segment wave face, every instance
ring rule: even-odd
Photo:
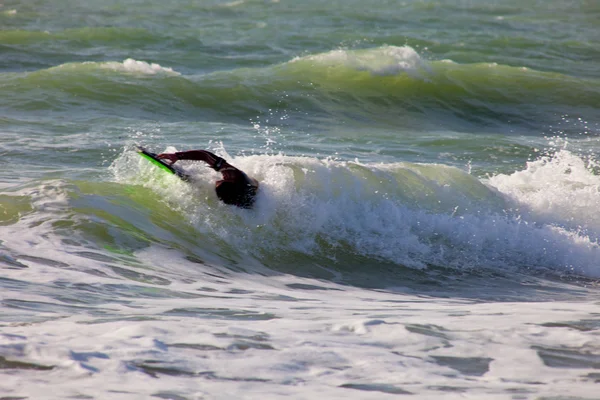
[[[458,279],[465,274],[477,275],[571,277],[575,279],[600,279],[599,258],[600,221],[595,211],[599,205],[600,178],[596,175],[597,164],[566,150],[528,163],[522,170],[481,179],[461,169],[440,164],[396,163],[364,163],[279,155],[230,156],[221,148],[219,152],[262,183],[254,210],[246,210],[221,204],[214,193],[216,173],[197,163],[181,162],[194,179],[191,185],[158,169],[129,149],[121,152],[110,167],[113,182],[97,182],[82,180],[48,180],[0,197],[0,206],[4,211],[0,224],[10,231],[17,248],[15,259],[23,255],[27,243],[49,237],[71,256],[64,258],[52,245],[47,248],[50,258],[64,262],[74,255],[115,262],[135,263],[148,247],[174,250],[192,262],[209,265],[215,274],[225,270],[260,274],[285,273],[353,284],[379,287],[396,282],[417,287],[426,275],[439,290],[447,284],[428,275],[436,271],[445,279]],[[81,251],[91,246],[94,252]]]
[[[117,182],[146,186],[181,214],[177,220],[187,221],[202,238],[195,246],[205,247],[205,243],[226,245],[238,258],[248,254],[276,271],[282,265],[299,271],[306,265],[318,265],[325,269],[353,271],[363,269],[375,272],[390,265],[419,269],[442,266],[463,271],[490,268],[505,272],[535,269],[561,274],[571,273],[600,278],[597,255],[600,221],[592,211],[598,206],[597,192],[600,187],[600,180],[582,159],[566,150],[531,163],[524,170],[481,180],[457,168],[436,164],[369,164],[321,160],[306,157],[256,156],[235,158],[234,163],[262,182],[255,211],[248,212],[220,204],[212,188],[215,175],[198,166],[188,166],[196,173],[197,183],[193,188],[169,176],[163,176],[132,153],[124,153],[112,166]]]
[[[378,400],[389,394],[418,399],[598,399],[600,272],[600,87],[600,1],[526,0],[330,0],[60,0],[1,0],[0,11],[0,399],[311,399]],[[156,168],[134,152],[136,143],[157,152],[198,149],[214,151],[261,182],[254,209],[247,210],[221,204],[213,189],[219,175],[201,163],[180,162],[194,178],[189,184]]]
[[[300,119],[334,118],[356,122],[372,121],[377,126],[403,126],[414,129],[429,129],[436,125],[425,121],[432,120],[443,121],[445,126],[472,130],[483,126],[489,130],[502,128],[508,121],[512,126],[539,133],[540,119],[545,117],[544,128],[560,122],[563,115],[587,115],[600,101],[600,80],[580,78],[493,63],[458,64],[451,61],[425,61],[412,47],[383,46],[364,50],[339,50],[295,58],[280,64],[259,68],[245,68],[194,75],[183,74],[175,68],[129,58],[121,62],[93,62],[71,63],[33,72],[0,76],[0,81],[9,98],[8,106],[17,111],[34,110],[43,111],[84,112],[92,107],[97,111],[114,114],[116,107],[124,106],[118,114],[129,115],[211,119],[220,118],[244,121],[273,109],[282,110],[291,109],[309,116]]]

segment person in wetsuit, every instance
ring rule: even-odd
[[[242,171],[228,163],[222,158],[206,150],[192,150],[190,151],[158,154],[157,158],[168,160],[173,164],[179,160],[190,160],[203,161],[210,167],[216,171],[221,172],[223,179],[217,181],[215,190],[218,198],[226,204],[235,205],[242,208],[251,208],[254,203],[259,184],[255,179],[248,176]]]

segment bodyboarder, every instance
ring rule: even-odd
[[[254,204],[256,195],[259,185],[257,180],[248,176],[242,171],[230,164],[222,158],[206,150],[193,150],[181,152],[159,154],[156,158],[168,160],[173,164],[180,160],[189,160],[204,161],[209,167],[222,174],[223,179],[217,181],[215,189],[218,198],[225,203],[243,208],[251,208]]]

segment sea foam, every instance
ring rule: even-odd
[[[150,63],[143,61],[139,61],[129,58],[120,63],[118,62],[107,62],[102,64],[103,67],[119,71],[143,74],[150,75],[162,74],[173,75],[179,75],[181,74],[168,67],[162,67],[161,65],[154,63]]]
[[[589,205],[597,201],[593,194],[595,186],[566,183],[555,188],[544,187],[541,183],[523,184],[520,176],[533,173],[538,164],[552,168],[554,163],[542,160],[513,176],[498,175],[490,180],[481,180],[457,168],[442,165],[401,163],[385,164],[363,164],[305,157],[255,156],[233,158],[231,162],[262,182],[254,211],[242,210],[221,204],[214,193],[214,182],[219,176],[201,165],[187,165],[196,177],[195,185],[185,185],[174,179],[168,180],[137,159],[131,159],[126,174],[121,164],[131,156],[124,155],[112,165],[118,182],[143,184],[156,192],[191,222],[199,232],[229,244],[239,254],[256,258],[267,264],[292,263],[300,256],[319,259],[322,264],[335,265],[343,259],[347,268],[362,268],[356,256],[368,259],[370,264],[391,263],[419,269],[437,264],[460,269],[493,268],[508,271],[530,268],[600,277],[598,243],[600,224],[596,227],[594,217],[576,216],[586,206],[574,200],[582,190],[588,197],[578,201]],[[544,195],[548,198],[563,197],[562,203],[542,208],[538,204]],[[576,157],[568,164],[561,160],[569,155],[558,154],[554,162],[562,165],[561,174],[568,165],[575,165]],[[558,180],[555,172],[547,171],[551,179]],[[136,173],[132,161],[143,169]]]
[[[567,150],[561,150],[552,155],[545,156],[527,163],[524,169],[510,174],[499,174],[489,179],[489,184],[507,196],[519,210],[521,214],[540,223],[551,224],[571,230],[584,232],[596,242],[600,237],[600,217],[597,211],[600,207],[600,177],[593,171],[599,167],[594,159],[584,158]]]
[[[290,61],[291,63],[304,62],[325,66],[342,66],[361,71],[367,71],[375,75],[383,76],[396,75],[400,73],[407,73],[413,76],[423,76],[424,73],[430,73],[431,71],[427,62],[421,58],[415,49],[409,46],[383,46],[378,48],[357,50],[339,49],[324,53],[295,58]]]

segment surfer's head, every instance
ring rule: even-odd
[[[223,181],[216,186],[216,194],[220,200],[227,204],[233,205],[244,208],[251,208],[254,202],[256,193],[256,187],[243,183],[237,183],[233,182]]]

